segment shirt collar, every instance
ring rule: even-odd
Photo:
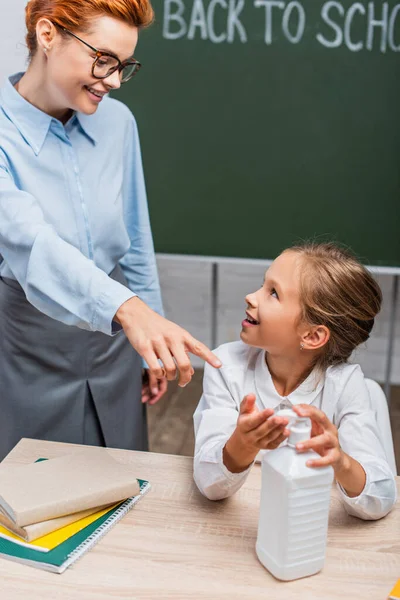
[[[13,123],[19,131],[24,139],[31,147],[37,156],[40,152],[49,129],[52,117],[42,111],[31,104],[20,95],[14,86],[21,78],[24,73],[17,73],[6,80],[5,84],[1,90],[0,97],[0,102],[3,109],[7,116]]]
[[[49,130],[52,121],[60,122],[31,104],[20,95],[14,86],[21,78],[25,74],[22,72],[11,76],[6,81],[0,92],[0,106],[19,131],[24,139],[31,147],[36,155],[40,153]],[[85,115],[81,113],[75,113],[69,123],[77,119],[82,130],[91,140],[95,145],[97,140],[94,125],[91,120],[93,116]]]
[[[96,127],[96,117],[97,113],[90,115],[86,115],[82,113],[75,113],[76,118],[81,128],[85,134],[89,137],[92,142],[96,145],[98,141],[97,137],[98,127]]]
[[[325,383],[325,376],[315,369],[310,374],[294,391],[287,396],[280,396],[277,391],[273,382],[265,357],[265,352],[261,351],[257,359],[255,371],[255,382],[258,394],[263,404],[267,407],[274,407],[274,409],[289,408],[294,405],[303,403],[311,405],[320,393]]]

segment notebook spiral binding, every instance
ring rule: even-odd
[[[65,571],[70,566],[80,558],[90,549],[133,507],[143,495],[145,495],[150,489],[152,485],[148,482],[143,482],[140,486],[140,494],[136,496],[127,499],[110,517],[70,554],[68,558],[64,563],[61,573]]]

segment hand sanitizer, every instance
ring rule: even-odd
[[[321,457],[313,451],[298,453],[295,448],[296,444],[310,438],[311,430],[311,422],[309,418],[301,418],[293,410],[281,410],[276,414],[289,419],[288,428],[290,432],[287,445],[266,452],[262,460],[262,483],[258,533],[256,548],[257,555],[262,564],[277,578],[283,580],[291,580],[312,575],[321,570],[324,564],[326,547],[331,485],[333,478],[333,467],[312,468],[306,466],[306,461]]]

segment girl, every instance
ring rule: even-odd
[[[312,418],[312,439],[296,446],[299,451],[314,449],[321,457],[308,464],[313,468],[331,464],[345,507],[349,513],[364,519],[379,519],[389,512],[396,499],[395,482],[382,447],[363,374],[358,365],[347,363],[355,347],[368,339],[382,300],[380,288],[366,269],[348,253],[331,244],[309,244],[288,249],[277,258],[268,270],[261,288],[246,297],[247,306],[246,317],[242,324],[241,341],[223,345],[216,352],[224,364],[219,372],[206,367],[204,377],[204,392],[194,416],[196,442],[194,465],[194,478],[201,492],[210,499],[220,499],[231,495],[242,486],[259,452],[274,449],[284,442],[289,433],[286,428],[288,420],[273,415],[282,408],[292,408],[297,414]]]

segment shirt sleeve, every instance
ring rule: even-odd
[[[112,279],[76,248],[62,239],[51,225],[45,219],[42,209],[34,196],[17,188],[4,160],[0,154],[0,253],[24,291],[29,302],[44,314],[66,324],[111,335],[114,331],[113,318],[119,307],[127,300],[135,295],[132,291]]]
[[[203,389],[203,394],[194,415],[195,445],[194,470],[194,479],[201,493],[211,500],[219,500],[233,495],[244,483],[250,471],[252,465],[246,470],[240,473],[232,473],[224,466],[222,453],[224,446],[235,429],[239,413],[239,408],[228,388],[223,369],[215,369],[206,363],[204,372]]]
[[[162,316],[164,315],[150,222],[147,201],[141,154],[139,138],[136,121],[130,112],[126,138],[125,147],[124,196],[125,224],[130,240],[130,248],[124,257],[120,260],[120,264],[128,283],[129,288],[151,308]]]
[[[384,517],[394,506],[397,496],[395,479],[388,463],[381,441],[374,413],[372,409],[368,390],[361,370],[359,366],[351,375],[338,404],[337,423],[340,446],[347,454],[360,463],[366,474],[366,482],[363,490],[359,496],[350,499],[339,484],[338,487],[344,507],[349,514],[367,520],[375,520]]]

